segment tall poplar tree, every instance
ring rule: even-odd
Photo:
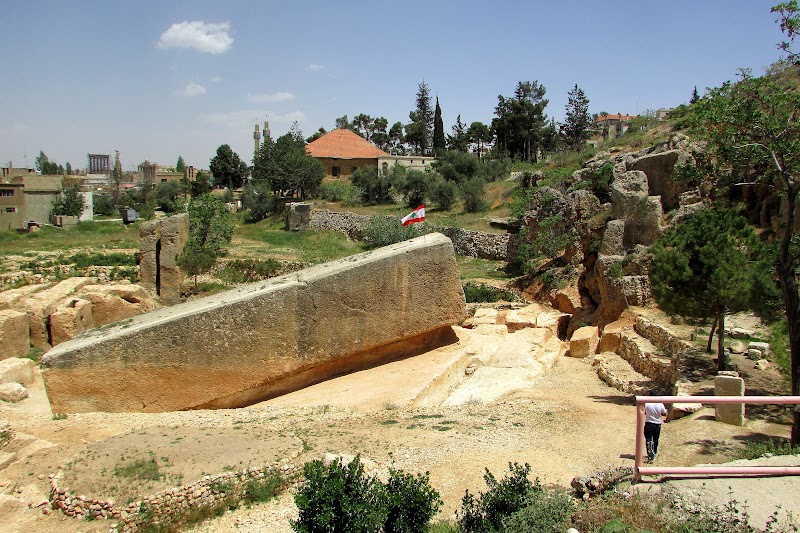
[[[442,117],[442,113],[437,95],[434,116],[433,140],[432,141],[434,153],[438,151],[442,151],[446,149],[446,144]]]

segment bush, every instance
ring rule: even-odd
[[[431,188],[431,199],[437,206],[441,210],[450,210],[455,203],[458,191],[457,187],[453,182],[442,180],[437,180]]]
[[[218,277],[224,281],[235,284],[242,283],[248,283],[266,279],[274,276],[282,269],[282,264],[276,260],[270,259],[261,260],[247,259],[236,259],[225,263],[224,267],[218,272]]]
[[[299,512],[299,518],[291,524],[294,530],[300,532],[359,532],[412,533],[427,531],[429,521],[438,510],[442,503],[438,492],[429,485],[429,474],[413,476],[400,470],[390,469],[390,478],[385,485],[374,478],[366,476],[358,456],[345,466],[340,459],[330,463],[327,467],[319,460],[304,464],[305,481],[294,496]]]
[[[354,172],[351,178],[352,186],[359,188],[363,192],[362,199],[365,203],[378,204],[390,204],[394,202],[391,192],[392,188],[392,181],[390,176],[381,174],[376,167],[362,167]]]
[[[171,213],[183,211],[184,207],[183,196],[183,189],[180,183],[176,181],[168,181],[157,185],[153,192],[153,196],[157,204],[162,211],[166,213]]]
[[[364,241],[375,247],[387,246],[399,242],[423,235],[431,232],[433,230],[427,225],[418,223],[403,227],[400,220],[394,217],[379,217],[372,217],[372,219],[363,230]]]
[[[111,195],[105,193],[93,194],[93,214],[96,215],[108,216],[117,215],[118,213],[114,205]]]
[[[512,292],[484,284],[466,283],[463,286],[465,297],[467,303],[473,303],[496,302],[500,300],[507,301],[516,301],[518,297]]]
[[[559,533],[569,529],[569,522],[574,510],[571,497],[564,490],[544,491],[546,490],[531,492],[526,506],[503,521],[503,532],[508,533],[548,532]]]
[[[353,199],[354,196],[358,198],[356,204],[362,202],[361,198],[364,193],[363,189],[358,188],[351,184],[346,182],[337,181],[322,184],[317,190],[317,195],[321,198],[331,202],[341,202],[345,204]]]
[[[306,463],[303,469],[305,480],[296,492],[295,501],[299,511],[299,518],[290,524],[296,532],[334,532],[371,533],[378,531],[383,521],[379,492],[375,490],[377,481],[373,478],[365,476],[358,456],[345,467],[341,460],[333,461],[327,467],[319,460]]]
[[[404,197],[407,207],[415,208],[424,202],[429,191],[429,187],[432,180],[432,176],[425,172],[413,169],[407,171],[403,182],[399,188]]]
[[[247,210],[247,214],[245,217],[245,223],[254,223],[265,219],[273,214],[277,207],[278,203],[269,186],[262,184],[253,185],[247,184],[243,190],[241,198],[243,208]]]
[[[484,180],[478,176],[467,181],[462,184],[462,194],[464,202],[464,211],[469,213],[481,211],[485,209],[484,192]]]
[[[528,478],[531,468],[529,464],[522,466],[516,463],[509,463],[509,474],[498,482],[487,468],[484,478],[489,491],[480,493],[477,498],[467,490],[462,500],[462,508],[457,514],[459,524],[463,531],[468,533],[475,532],[488,532],[500,530],[503,520],[527,506],[530,494],[535,491],[542,491],[538,478],[533,484]]]
[[[486,161],[479,166],[478,176],[482,178],[486,182],[501,181],[509,177],[511,165],[510,159],[494,159],[492,160]]]

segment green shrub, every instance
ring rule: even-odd
[[[776,455],[800,455],[800,446],[793,447],[788,439],[774,437],[762,442],[747,442],[744,448],[739,450],[736,455],[736,459],[756,459],[762,457],[767,454]]]
[[[370,221],[363,230],[364,241],[373,246],[378,247],[385,246],[420,236],[431,232],[432,230],[428,225],[416,223],[406,226],[402,226],[400,219],[393,217],[386,217],[376,216]]]
[[[106,216],[119,215],[113,203],[113,200],[110,194],[103,193],[93,194],[93,214],[96,215]]]
[[[429,485],[429,474],[413,476],[400,470],[390,469],[390,477],[386,484],[364,474],[364,470],[358,456],[345,466],[340,459],[326,466],[319,460],[304,464],[305,480],[295,495],[295,502],[299,510],[299,518],[291,524],[294,530],[300,532],[358,532],[413,533],[427,531],[429,522],[438,510],[442,503],[438,492]]]
[[[347,202],[352,201],[356,196],[356,203],[361,203],[364,190],[344,181],[337,181],[335,182],[323,183],[317,190],[317,195],[321,198],[331,202],[340,202],[347,205]]]
[[[246,210],[245,223],[254,223],[265,219],[275,213],[278,206],[278,202],[269,187],[264,184],[247,184],[244,188],[241,196],[242,208]]]
[[[362,201],[366,203],[375,204],[390,204],[394,202],[391,192],[393,187],[393,183],[391,177],[383,174],[378,171],[377,167],[362,167],[354,172],[351,177],[352,187],[356,187],[362,191]]]
[[[523,466],[516,463],[509,463],[509,474],[498,482],[487,468],[484,479],[488,488],[487,492],[481,492],[476,498],[467,490],[462,500],[462,508],[457,513],[459,525],[465,533],[500,531],[503,520],[527,506],[531,492],[542,490],[538,478],[532,483],[528,478],[531,468],[527,463]]]
[[[574,511],[572,499],[564,490],[543,490],[531,492],[526,506],[503,521],[503,532],[508,533],[548,532],[559,533],[566,531],[569,527],[569,521]]]
[[[275,497],[281,490],[284,486],[286,481],[279,472],[272,471],[262,478],[248,481],[245,486],[244,499],[247,503],[260,503],[268,501]]]
[[[96,253],[92,254],[84,253],[77,253],[67,258],[63,256],[59,258],[59,264],[73,264],[78,268],[85,268],[93,266],[136,266],[136,258],[134,254],[130,254],[115,252],[113,253]]]
[[[488,285],[484,283],[478,284],[470,282],[463,284],[463,288],[465,297],[467,303],[487,303],[496,302],[501,300],[506,301],[516,301],[517,297],[513,292]]]
[[[226,262],[224,266],[217,274],[219,278],[226,282],[235,284],[252,282],[267,279],[276,275],[282,269],[282,264],[274,259],[254,260],[256,259],[238,259]]]
[[[478,212],[486,209],[486,203],[484,199],[484,183],[483,179],[479,177],[475,177],[464,182],[461,187],[464,204],[464,211],[470,213]]]
[[[441,210],[445,211],[451,209],[455,202],[458,192],[457,186],[453,182],[442,180],[438,180],[432,185],[430,195],[431,199],[437,206]]]
[[[150,480],[155,481],[159,480],[164,476],[159,471],[159,466],[155,458],[151,457],[148,459],[139,459],[119,466],[115,466],[114,471],[115,476],[141,480]]]
[[[346,467],[341,460],[333,461],[327,467],[319,460],[306,463],[303,469],[305,480],[296,492],[295,501],[299,511],[299,518],[290,524],[296,532],[334,532],[373,533],[379,530],[383,520],[379,491],[374,490],[377,482],[374,478],[365,476],[363,466],[360,462],[360,458],[356,457]]]

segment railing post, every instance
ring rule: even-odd
[[[642,465],[643,439],[643,434],[645,418],[645,404],[638,402],[639,398],[637,395],[637,413],[636,424],[635,447],[636,445],[635,454],[634,483],[640,480],[639,470]]]

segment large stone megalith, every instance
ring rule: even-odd
[[[339,375],[420,352],[453,338],[452,326],[465,318],[465,302],[451,241],[441,234],[432,234],[379,249],[138,316],[110,327],[95,329],[54,347],[42,360],[45,385],[54,412],[122,411],[156,412],[189,409],[239,407],[269,398]]]
[[[171,304],[179,303],[181,299],[181,283],[183,276],[176,262],[177,257],[183,250],[189,235],[189,222],[187,213],[184,213],[152,221],[143,222],[140,227],[140,271],[141,285],[161,298],[164,303]]]

